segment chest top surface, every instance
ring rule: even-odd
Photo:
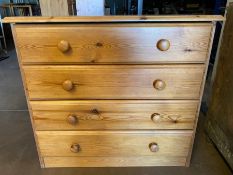
[[[51,16],[49,17],[8,17],[4,18],[3,22],[6,23],[77,23],[81,22],[85,23],[94,22],[204,22],[219,21],[223,21],[224,17],[220,15],[163,15],[159,16],[76,16],[56,17]]]

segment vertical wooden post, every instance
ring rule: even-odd
[[[233,61],[232,57],[233,53],[233,36],[232,38],[233,32],[233,0],[227,8],[225,27],[223,32],[221,44],[218,55],[219,55],[218,62],[216,69],[216,76],[213,85],[212,97],[207,117],[206,129],[209,136],[231,167],[233,169]]]

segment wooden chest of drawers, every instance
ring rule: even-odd
[[[118,16],[114,17],[78,17],[56,18],[50,17],[6,18],[5,22],[13,23],[12,28],[30,113],[36,142],[42,167],[96,167],[119,166],[189,166],[190,160],[206,73],[214,34],[216,21],[224,20],[221,16],[172,16],[138,17],[134,16],[126,17]]]

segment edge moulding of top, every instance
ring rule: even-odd
[[[156,16],[73,16],[55,17],[51,16],[49,17],[41,16],[21,17],[5,17],[3,20],[4,23],[60,23],[85,22],[136,22],[207,22],[220,21],[224,21],[225,19],[223,16],[219,15],[160,15]]]

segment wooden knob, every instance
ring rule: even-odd
[[[65,53],[66,52],[70,49],[70,45],[68,41],[62,40],[58,43],[58,48],[61,52]]]
[[[72,125],[76,125],[78,122],[78,117],[76,115],[72,114],[70,115],[68,115],[67,119],[68,123]]]
[[[154,88],[158,90],[162,90],[165,89],[166,85],[164,81],[160,80],[155,80],[153,84]]]
[[[64,90],[69,91],[71,91],[74,87],[73,82],[71,80],[67,80],[65,81],[64,81],[62,85]]]
[[[169,41],[165,39],[162,39],[158,41],[157,44],[157,48],[161,51],[167,51],[170,47],[170,42]]]
[[[157,122],[161,119],[161,115],[159,113],[155,113],[151,115],[151,119],[153,122]]]
[[[157,143],[153,142],[149,144],[149,148],[151,152],[158,152],[159,151],[159,147]]]
[[[75,143],[71,145],[70,150],[75,153],[77,153],[81,151],[80,145],[76,143]]]

